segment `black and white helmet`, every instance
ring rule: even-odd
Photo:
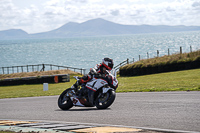
[[[113,60],[109,58],[104,58],[102,61],[102,65],[106,67],[108,70],[112,70],[112,69],[114,65]]]

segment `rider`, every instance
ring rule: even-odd
[[[82,77],[73,85],[72,86],[71,88],[76,88],[83,83],[85,83],[91,80],[94,74],[95,75],[101,76],[104,75],[104,77],[107,72],[106,70],[111,71],[114,65],[113,60],[109,58],[104,58],[102,61],[102,63],[98,64],[93,68],[91,68],[89,73],[86,75]]]

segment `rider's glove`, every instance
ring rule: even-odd
[[[90,69],[90,74],[93,75],[97,74],[96,70],[93,68]]]

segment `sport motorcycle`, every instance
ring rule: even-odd
[[[99,109],[105,109],[109,107],[114,101],[116,96],[116,92],[115,92],[118,86],[118,81],[116,77],[116,70],[113,70],[112,73],[109,71],[108,70],[106,74],[101,74],[95,73],[97,74],[92,75],[92,79],[86,83],[81,84],[78,88],[74,88],[72,87],[67,89],[61,93],[58,99],[58,105],[60,109],[64,110],[68,110],[74,106],[89,107],[95,107]],[[77,80],[81,79],[79,78],[81,77],[75,76],[73,77]]]

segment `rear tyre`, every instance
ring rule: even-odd
[[[73,107],[73,104],[69,96],[67,96],[67,92],[73,89],[70,88],[68,89],[67,89],[61,93],[61,94],[58,99],[58,105],[60,109],[64,110],[68,110]]]
[[[114,101],[116,96],[116,94],[114,90],[109,90],[108,92],[104,94],[105,93],[99,93],[98,97],[95,102],[96,107],[99,109],[105,109],[109,107]]]

